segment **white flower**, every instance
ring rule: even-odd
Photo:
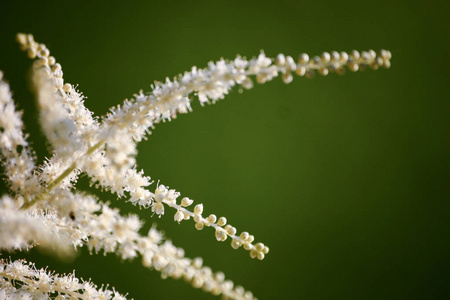
[[[285,84],[292,81],[294,72],[300,76],[312,77],[316,71],[324,76],[331,72],[342,74],[345,67],[353,71],[369,66],[374,69],[390,66],[391,52],[382,50],[378,56],[374,51],[345,53],[327,52],[310,60],[308,55],[302,54],[297,64],[290,56],[278,55],[275,64],[262,51],[256,59],[248,60],[238,56],[231,62],[223,59],[209,63],[205,69],[194,68],[177,77],[154,83],[149,94],[141,91],[98,120],[84,105],[84,97],[73,85],[64,82],[62,67],[43,44],[36,43],[32,35],[18,34],[17,41],[30,58],[36,58],[33,67],[33,81],[36,89],[40,113],[39,120],[50,147],[51,156],[37,168],[32,150],[26,141],[20,112],[16,111],[9,87],[0,71],[0,154],[9,191],[0,197],[0,251],[20,249],[25,250],[38,245],[52,251],[57,255],[71,255],[76,248],[84,246],[91,252],[114,253],[123,260],[141,257],[143,266],[160,271],[163,277],[183,278],[194,287],[228,299],[254,299],[252,293],[226,279],[222,272],[215,273],[198,258],[191,260],[185,256],[184,250],[173,245],[153,226],[144,237],[140,232],[143,222],[135,215],[122,216],[119,210],[95,197],[79,192],[76,183],[81,172],[88,175],[93,185],[111,192],[142,208],[150,208],[153,213],[161,217],[167,209],[174,209],[174,222],[193,219],[196,229],[213,228],[218,241],[230,240],[234,249],[245,248],[252,258],[263,259],[270,249],[245,231],[239,234],[224,216],[217,219],[215,214],[203,215],[205,208],[202,203],[195,205],[192,211],[187,208],[195,202],[187,197],[180,198],[179,191],[158,183],[154,192],[148,189],[152,182],[150,178],[136,168],[137,143],[146,138],[155,124],[176,118],[177,114],[191,112],[191,100],[196,94],[201,105],[223,99],[236,84],[248,89],[253,87],[252,76],[259,83],[264,83],[281,74]],[[99,288],[92,283],[78,278],[74,274],[60,275],[37,268],[24,260],[8,261],[1,260],[0,265],[0,298],[40,299],[54,297],[58,299],[126,299],[113,289]]]

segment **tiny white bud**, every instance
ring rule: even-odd
[[[65,92],[70,92],[72,88],[72,87],[69,83],[65,83],[67,84],[64,84],[63,88]]]
[[[247,232],[243,232],[240,234],[240,238],[245,241],[248,239],[249,235],[249,233]]]
[[[203,211],[203,204],[199,204],[195,206],[194,211],[195,214],[201,215]]]
[[[27,43],[27,38],[25,34],[23,33],[18,33],[16,36],[16,41],[21,44],[23,45]]]
[[[323,63],[328,63],[330,61],[331,57],[329,53],[327,52],[323,52],[320,58]]]
[[[59,63],[55,63],[51,68],[53,72],[57,72],[55,71],[60,70],[62,69],[60,64]]]
[[[263,260],[265,256],[264,253],[261,252],[257,252],[256,258],[259,260]]]
[[[366,61],[369,61],[371,57],[370,53],[366,51],[362,51],[361,54],[362,59]]]
[[[239,240],[233,239],[231,243],[232,248],[234,249],[238,249],[242,244]]]
[[[333,62],[339,61],[340,57],[339,53],[336,51],[332,51],[330,55],[331,58],[329,59]]]
[[[255,249],[258,251],[262,251],[264,247],[264,244],[262,243],[258,243],[255,245]]]
[[[227,220],[225,217],[220,217],[217,223],[219,226],[224,226],[226,224]]]
[[[186,197],[182,198],[181,202],[181,206],[186,207],[190,206],[194,201],[193,200],[188,198],[189,197]]]
[[[55,64],[56,62],[55,58],[53,56],[49,56],[48,59],[48,64],[51,66]]]
[[[308,54],[304,53],[300,54],[299,58],[299,62],[302,64],[307,64],[309,62],[309,58]]]
[[[200,222],[201,220],[201,215],[195,214],[194,213],[193,220],[196,222]]]
[[[192,262],[192,266],[198,269],[200,269],[202,267],[203,263],[203,259],[201,257],[197,257],[193,259]]]
[[[153,212],[160,216],[164,214],[164,205],[160,202],[158,202],[153,205],[152,210]]]
[[[183,220],[184,220],[184,216],[183,211],[182,213],[179,209],[175,214],[174,217],[174,221],[175,221],[179,223]]]
[[[40,55],[43,57],[48,57],[50,55],[50,51],[46,48],[45,48],[41,50],[40,51]]]
[[[31,48],[29,48],[27,53],[28,57],[32,59],[36,57],[36,53],[37,54],[35,49]]]
[[[341,52],[340,55],[340,61],[343,62],[347,62],[349,57],[349,55],[345,52]]]
[[[249,242],[245,242],[243,245],[244,249],[249,250],[253,249],[252,248],[252,244]]]
[[[296,64],[294,60],[291,56],[287,56],[286,59],[286,61],[287,69],[291,71],[295,71],[296,69]]]
[[[195,228],[198,230],[202,230],[204,227],[204,223],[200,222],[198,222],[195,224]]]
[[[226,232],[220,229],[217,229],[215,233],[216,239],[219,241],[225,241],[227,237],[227,234],[225,233]]]
[[[227,229],[227,233],[232,236],[236,234],[237,231],[235,227],[229,226],[231,227]]]
[[[283,73],[282,75],[282,79],[285,84],[290,84],[288,83],[292,82],[293,78],[292,74],[290,72],[288,73]]]
[[[284,54],[281,54],[281,53],[277,55],[276,60],[276,65],[280,66],[285,65],[286,61]]]
[[[357,50],[353,50],[350,55],[351,58],[355,60],[359,59],[360,58],[360,54]]]
[[[225,274],[222,272],[218,272],[215,274],[215,278],[217,282],[223,282],[225,279]]]
[[[208,220],[208,222],[212,224],[216,222],[217,218],[214,214],[210,214],[212,215],[209,215]]]
[[[306,68],[302,66],[300,68],[299,66],[296,70],[296,74],[299,76],[304,76],[306,72]]]

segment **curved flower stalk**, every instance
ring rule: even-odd
[[[184,220],[188,220],[192,218],[195,223],[195,228],[198,230],[202,230],[205,226],[215,228],[215,236],[218,241],[225,241],[229,236],[231,239],[231,245],[235,250],[242,246],[249,251],[252,258],[264,259],[265,255],[269,252],[269,248],[262,243],[252,244],[255,237],[247,232],[243,232],[239,235],[237,235],[237,229],[229,224],[227,224],[227,220],[224,216],[217,219],[217,215],[211,214],[207,217],[202,217],[203,209],[203,204],[199,204],[194,207],[193,211],[188,210],[187,207],[192,205],[194,201],[186,197],[182,198],[180,203],[177,205],[177,199],[180,194],[173,189],[169,190],[165,185],[159,185],[155,192],[155,202],[152,208],[153,212],[160,216],[164,214],[164,204],[177,210],[173,219],[179,223]]]
[[[252,293],[234,284],[220,272],[215,273],[198,258],[185,258],[183,249],[176,247],[154,227],[143,237],[139,232],[143,222],[135,215],[121,216],[119,211],[91,196],[77,192],[74,185],[82,171],[91,178],[92,184],[110,191],[120,197],[127,197],[128,201],[143,208],[151,208],[152,213],[162,216],[167,206],[175,210],[174,220],[179,222],[190,219],[194,221],[196,229],[214,228],[217,241],[231,240],[231,247],[247,249],[252,258],[263,259],[270,249],[263,244],[254,242],[254,236],[246,232],[238,233],[235,227],[227,223],[227,219],[213,214],[203,215],[203,204],[193,205],[193,200],[187,197],[179,199],[180,193],[160,183],[151,192],[147,187],[152,183],[150,178],[135,168],[136,144],[146,137],[155,124],[176,118],[177,114],[190,112],[193,94],[197,96],[201,104],[219,101],[236,85],[246,89],[253,88],[253,81],[262,84],[280,75],[286,84],[292,81],[293,73],[310,78],[317,72],[323,76],[331,72],[343,74],[346,68],[354,71],[367,68],[390,67],[391,53],[383,49],[378,55],[374,51],[345,53],[331,52],[310,59],[308,55],[302,53],[296,63],[292,57],[279,54],[274,60],[267,58],[263,52],[256,58],[248,60],[239,56],[231,61],[210,62],[205,70],[196,68],[163,83],[155,82],[150,93],[141,92],[113,109],[99,122],[84,105],[84,97],[72,84],[64,83],[62,68],[44,45],[37,43],[31,35],[18,34],[17,39],[22,49],[27,51],[29,57],[36,59],[33,65],[33,80],[36,90],[42,127],[51,147],[51,157],[38,167],[24,135],[20,115],[15,109],[9,88],[0,75],[0,151],[6,177],[11,193],[0,198],[0,249],[11,251],[17,249],[26,250],[37,245],[43,246],[61,255],[69,255],[74,249],[85,246],[92,252],[114,253],[123,259],[134,259],[141,256],[143,266],[159,270],[163,277],[183,278],[195,287],[228,299],[254,299]],[[65,280],[70,288],[57,283],[62,276],[35,270],[34,266],[23,261],[9,262],[0,263],[0,297],[6,298],[16,296],[36,298],[123,299],[120,295],[78,280],[71,274]],[[14,274],[14,268],[24,270],[24,274]]]

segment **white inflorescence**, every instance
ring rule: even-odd
[[[91,282],[78,279],[75,274],[61,275],[52,273],[44,269],[37,269],[33,263],[29,263],[24,260],[8,261],[0,260],[0,299],[22,299],[26,300],[37,299],[49,299],[50,297],[56,299],[93,299],[116,300],[125,300],[126,298],[114,290],[110,290],[103,286],[99,288]]]
[[[25,250],[38,245],[61,256],[71,255],[76,248],[84,246],[91,252],[114,253],[122,259],[133,259],[141,256],[143,266],[159,270],[163,277],[183,278],[195,287],[227,299],[255,299],[251,293],[240,286],[236,286],[220,272],[215,273],[208,267],[204,266],[201,258],[190,259],[185,257],[183,249],[176,247],[154,227],[144,236],[139,233],[143,222],[135,215],[122,216],[119,211],[92,196],[78,192],[74,186],[81,171],[89,176],[93,185],[110,191],[120,197],[127,197],[129,202],[142,208],[150,208],[154,215],[163,216],[167,207],[174,210],[174,221],[193,220],[197,231],[207,227],[213,227],[217,241],[231,240],[231,246],[235,249],[242,247],[249,251],[251,257],[262,260],[270,249],[262,243],[254,241],[254,236],[245,231],[240,233],[223,217],[204,213],[204,206],[187,197],[180,197],[180,192],[158,183],[154,191],[148,189],[151,179],[135,167],[136,146],[158,122],[175,119],[177,114],[191,111],[192,95],[197,95],[201,105],[223,99],[236,84],[248,90],[253,87],[253,81],[262,84],[280,75],[285,83],[291,83],[294,74],[311,78],[317,72],[324,76],[331,72],[343,74],[346,68],[352,71],[368,68],[390,67],[391,52],[384,50],[377,54],[373,51],[332,52],[311,58],[306,54],[301,54],[296,62],[292,57],[279,54],[274,61],[261,52],[257,58],[248,60],[239,56],[231,61],[221,60],[209,63],[206,69],[193,68],[189,71],[163,83],[155,82],[150,93],[139,92],[120,106],[115,107],[99,121],[84,105],[84,96],[72,85],[64,82],[62,69],[45,45],[35,42],[32,35],[18,34],[17,39],[22,50],[27,51],[29,57],[34,59],[33,78],[40,113],[39,120],[50,146],[51,157],[37,167],[22,129],[21,113],[16,111],[9,87],[0,71],[0,149],[5,179],[11,193],[0,198],[0,250]],[[41,299],[45,298],[66,299],[125,299],[121,294],[76,278],[74,274],[60,275],[37,269],[33,265],[22,260],[12,261],[2,260],[0,264],[0,299]]]

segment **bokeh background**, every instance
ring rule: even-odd
[[[288,86],[278,79],[240,94],[236,88],[223,101],[203,108],[194,103],[194,113],[182,115],[175,121],[157,126],[150,138],[139,145],[138,166],[152,177],[205,205],[205,212],[225,216],[240,231],[248,231],[270,247],[270,252],[264,261],[251,260],[246,252],[215,241],[213,230],[196,231],[191,221],[179,225],[173,221],[173,210],[161,219],[152,218],[149,211],[139,210],[107,193],[99,193],[102,198],[123,209],[124,214],[134,212],[146,220],[146,230],[155,222],[176,245],[183,247],[189,257],[202,256],[205,263],[251,291],[260,299],[446,299],[450,293],[449,198],[449,154],[450,5],[447,1],[61,1],[0,1],[0,68],[9,80],[19,107],[23,109],[27,130],[40,162],[48,155],[44,138],[39,129],[33,97],[28,88],[27,74],[31,63],[14,42],[16,32],[33,33],[37,41],[44,42],[63,67],[65,82],[76,83],[88,98],[85,104],[99,116],[141,89],[148,91],[150,83],[223,57],[232,59],[238,54],[250,57],[258,55],[262,48],[271,58],[281,52],[295,57],[303,51],[315,56],[323,51],[377,50],[384,48],[393,51],[392,68],[309,79],[297,78]],[[135,299],[215,299],[181,281],[162,280],[159,273],[142,267],[139,261],[123,262],[114,256],[91,255],[83,249],[75,261],[60,261],[36,251],[29,253],[2,253],[1,257],[25,257],[58,272],[71,272],[75,267],[77,276],[91,279],[98,284],[107,284]],[[79,187],[87,190],[88,179],[82,178]]]

